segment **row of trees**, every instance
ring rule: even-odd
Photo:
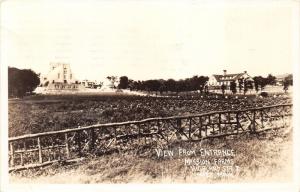
[[[252,79],[254,79],[254,83],[255,89],[257,92],[260,88],[260,90],[263,90],[266,85],[276,85],[276,77],[269,74],[266,78],[261,76],[256,76]],[[291,74],[287,76],[283,79],[283,82],[281,82],[283,86],[284,91],[287,91],[289,86],[292,86],[293,84],[293,75]]]
[[[117,87],[121,89],[125,89],[129,88],[130,90],[154,92],[158,92],[162,93],[167,91],[179,93],[179,92],[194,91],[200,90],[200,92],[207,91],[208,91],[206,86],[205,88],[206,82],[207,82],[209,78],[205,76],[193,76],[192,78],[188,78],[179,80],[170,79],[166,80],[162,79],[155,79],[143,81],[137,81],[130,79],[126,76],[123,76],[119,78],[119,83]]]
[[[206,84],[209,78],[204,76],[194,76],[194,77],[176,81],[177,80],[171,79],[166,80],[160,79],[149,80],[143,81],[135,81],[130,79],[126,76],[122,76],[118,79],[117,77],[109,77],[108,79],[112,81],[112,84],[119,83],[115,88],[123,89],[127,89],[141,91],[151,91],[158,92],[162,93],[167,91],[176,92],[194,91],[198,90],[202,93],[203,91],[208,92]],[[257,92],[264,89],[266,85],[276,85],[276,77],[270,74],[266,77],[258,76],[254,76],[253,81],[248,79],[240,79],[236,82],[230,82],[229,88],[233,94],[236,94],[237,92],[246,94],[250,90],[256,89],[254,90]],[[292,75],[290,75],[285,78],[283,82],[285,92],[289,86],[293,84]],[[226,85],[222,85],[221,89],[224,95],[227,88]]]
[[[263,91],[266,85],[276,85],[276,77],[270,74],[266,77],[258,76],[253,77],[254,82],[250,81],[246,79],[239,79],[238,82],[238,86],[236,82],[231,82],[230,85],[230,89],[233,94],[237,93],[237,88],[239,88],[239,92],[244,92],[245,95],[249,89],[250,90],[251,90],[255,88],[255,91],[258,92],[259,90]],[[293,77],[292,75],[288,75],[288,76],[284,78],[283,83],[282,81],[284,91],[287,91],[289,86],[293,85]],[[224,95],[226,87],[226,86],[222,85],[221,88],[221,89]],[[254,88],[253,86],[254,84]]]
[[[31,93],[40,83],[39,76],[33,71],[29,69],[20,69],[8,67],[8,96],[11,97],[21,97],[25,95],[27,93]]]
[[[258,89],[262,90],[264,89],[266,85],[275,85],[276,83],[276,77],[270,74],[266,77],[258,76],[256,76],[253,78],[254,82],[254,86],[256,91],[260,90]]]
[[[247,79],[239,79],[238,82],[238,86],[237,83],[234,81],[230,82],[230,89],[233,94],[236,94],[239,89],[239,93],[241,93],[243,90],[244,96],[248,91],[249,89],[253,89],[253,82]],[[225,92],[226,86],[222,85],[221,88],[223,95]]]

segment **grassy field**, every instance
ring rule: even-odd
[[[19,183],[118,183],[217,183],[228,182],[232,183],[239,182],[283,182],[290,181],[292,177],[292,137],[291,130],[287,130],[273,131],[259,135],[246,135],[223,138],[223,139],[206,140],[201,142],[191,143],[174,143],[167,149],[176,151],[178,148],[191,149],[230,149],[234,150],[236,155],[232,158],[233,164],[240,167],[238,171],[234,172],[233,177],[226,177],[220,176],[209,178],[199,175],[183,163],[185,156],[175,156],[168,158],[158,157],[154,148],[141,151],[137,150],[121,153],[115,153],[108,155],[88,158],[72,164],[66,165],[57,164],[42,168],[27,170],[10,174],[10,182]],[[192,158],[204,158],[199,155],[196,155]]]
[[[161,117],[193,114],[219,110],[242,109],[280,104],[291,103],[291,99],[284,96],[261,98],[257,97],[247,98],[207,98],[177,99],[171,98],[162,98],[135,96],[121,94],[119,95],[62,95],[32,96],[21,99],[13,100],[9,101],[9,137],[27,134],[72,128],[100,123],[121,122],[133,120],[139,120],[152,117]]]

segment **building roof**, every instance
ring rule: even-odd
[[[277,82],[279,80],[282,80],[292,74],[284,73],[286,74],[277,75],[276,78]]]
[[[238,80],[236,79],[241,79],[239,78],[245,74],[243,73],[235,73],[237,74],[233,74],[219,75],[213,74],[215,75],[213,75],[218,82],[233,81]]]

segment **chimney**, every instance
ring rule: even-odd
[[[227,70],[223,70],[224,75],[227,75]]]
[[[247,71],[244,71],[245,74],[247,74]]]

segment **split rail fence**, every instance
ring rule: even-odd
[[[83,157],[89,154],[100,154],[115,150],[123,150],[135,148],[147,145],[160,146],[162,147],[175,140],[193,141],[197,141],[210,138],[221,137],[243,133],[256,133],[270,129],[287,128],[291,126],[292,108],[292,104],[279,105],[241,110],[219,111],[186,116],[178,116],[162,118],[151,118],[138,121],[133,121],[117,123],[99,124],[84,127],[26,135],[9,138],[9,171],[34,167],[41,166],[59,161],[64,161]]]

